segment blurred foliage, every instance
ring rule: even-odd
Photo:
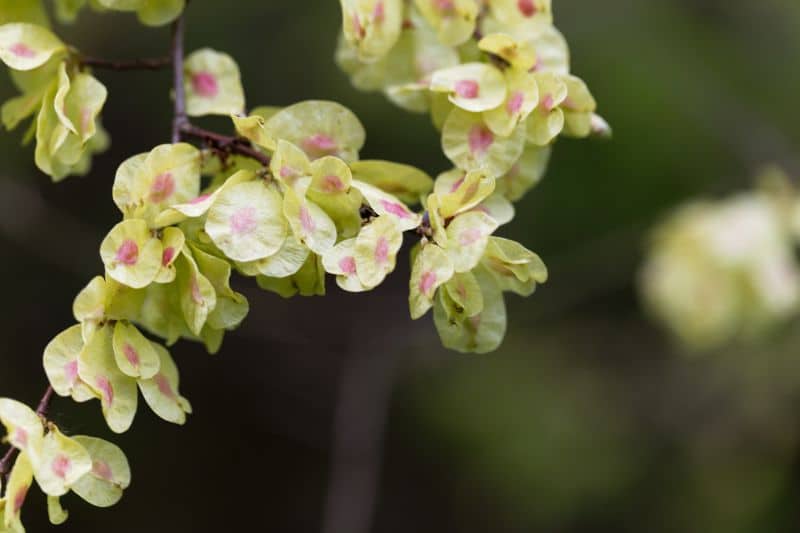
[[[651,231],[648,253],[639,275],[640,295],[654,318],[660,321],[690,349],[701,351],[731,343],[765,338],[786,320],[796,316],[800,302],[800,274],[795,255],[798,236],[795,220],[799,205],[789,178],[776,169],[766,171],[756,179],[760,183],[756,188],[714,202],[694,201],[685,203]]]

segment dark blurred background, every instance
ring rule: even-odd
[[[800,331],[794,324],[762,343],[731,347],[703,357],[689,357],[643,312],[634,287],[647,230],[670,208],[695,195],[717,196],[747,188],[761,165],[777,162],[800,177],[800,3],[795,0],[554,0],[557,24],[571,43],[574,71],[588,81],[616,135],[611,143],[561,141],[544,183],[518,205],[517,220],[503,231],[541,254],[550,267],[552,280],[527,301],[509,297],[509,334],[500,352],[485,356],[461,356],[441,349],[430,316],[413,324],[407,315],[407,257],[387,285],[368,295],[343,295],[331,281],[327,298],[284,300],[241,282],[253,309],[241,330],[227,336],[221,354],[210,358],[199,345],[181,343],[173,349],[195,412],[184,429],[160,422],[143,404],[131,433],[115,437],[105,428],[96,402],[83,407],[57,398],[51,414],[68,432],[97,434],[121,444],[132,463],[135,481],[118,507],[102,512],[68,496],[71,518],[61,531],[172,532],[264,531],[350,533],[459,532],[797,532],[800,515]],[[49,339],[72,323],[71,299],[101,268],[97,246],[119,216],[109,196],[116,166],[125,158],[168,140],[171,115],[169,72],[98,73],[111,92],[103,116],[114,143],[89,176],[54,185],[32,165],[32,148],[19,149],[21,132],[0,135],[0,238],[4,304],[0,330],[3,346],[0,394],[35,404],[45,385],[40,356]],[[194,0],[188,12],[188,51],[205,45],[233,54],[241,68],[249,105],[284,105],[308,98],[336,99],[354,110],[366,125],[369,141],[362,155],[408,162],[435,174],[448,168],[429,118],[396,110],[382,96],[357,93],[331,60],[339,27],[339,2],[324,0],[219,2]],[[65,39],[91,55],[112,58],[153,57],[167,52],[169,29],[143,29],[132,16],[84,13],[75,26],[57,28]],[[43,495],[33,492],[24,514],[30,532],[48,531]],[[5,75],[0,100],[14,93]]]

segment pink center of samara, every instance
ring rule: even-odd
[[[62,479],[65,479],[71,465],[69,458],[63,455],[58,455],[53,461],[51,465],[51,469],[56,476]]]
[[[78,363],[77,359],[64,364],[64,370],[65,376],[70,386],[74,386],[77,382],[78,376]]]
[[[379,1],[375,6],[372,15],[373,21],[378,24],[383,23],[385,16],[385,7],[383,1]]]
[[[134,266],[138,261],[139,248],[136,242],[130,239],[126,239],[118,249],[115,257],[117,262],[121,263],[127,266]]]
[[[27,58],[31,58],[37,55],[36,51],[35,51],[25,44],[21,42],[13,44],[10,48],[11,53],[12,53],[18,57]]]
[[[103,397],[103,401],[108,405],[112,405],[114,398],[114,393],[113,386],[109,380],[106,377],[100,376],[97,377],[95,382],[96,386],[101,392]]]
[[[130,364],[134,367],[138,367],[140,364],[140,359],[137,351],[130,343],[126,343],[123,348],[123,352],[126,358]]]
[[[87,132],[92,124],[93,119],[91,110],[85,107],[81,109],[80,115],[81,119],[81,132]]]
[[[378,241],[375,251],[375,259],[378,264],[382,264],[387,262],[389,254],[389,242],[385,237],[381,236]]]
[[[419,283],[419,290],[427,296],[431,296],[431,291],[437,280],[437,277],[435,273],[431,271],[426,271],[422,276]]]
[[[552,94],[546,94],[542,100],[541,103],[543,113],[549,113],[555,106],[555,101]]]
[[[175,192],[175,181],[171,173],[166,172],[156,176],[150,189],[150,200],[154,203],[161,203],[168,199]]]
[[[342,271],[348,276],[354,275],[356,272],[356,265],[354,257],[349,256],[343,258],[339,261],[338,265]]]
[[[381,205],[382,205],[386,212],[399,218],[404,219],[411,217],[409,213],[405,207],[395,202],[393,202],[383,199],[385,200],[380,200]]]
[[[460,80],[455,83],[454,91],[459,97],[467,99],[474,99],[478,97],[480,93],[480,85],[474,80]]]
[[[256,212],[254,207],[244,207],[233,214],[230,219],[230,226],[233,233],[237,235],[246,235],[251,233],[257,228]]]
[[[113,481],[113,474],[112,470],[110,466],[107,462],[100,460],[93,461],[92,470],[93,474],[98,477],[107,481]]]
[[[531,17],[536,14],[537,10],[533,0],[518,0],[517,5],[520,12],[526,17]]]
[[[282,166],[280,170],[280,177],[285,179],[287,178],[291,178],[297,176],[297,172],[292,168],[288,166]]]
[[[17,427],[14,432],[13,438],[11,439],[13,443],[19,447],[19,448],[23,448],[27,447],[28,443],[28,433],[24,429]]]
[[[162,266],[167,266],[171,264],[175,256],[175,247],[167,247],[163,250],[162,257]]]
[[[455,8],[453,0],[433,0],[435,6],[440,12],[445,13],[452,13]]]
[[[193,74],[191,78],[192,85],[194,92],[203,97],[208,98],[213,98],[218,94],[219,90],[217,81],[215,76],[208,72],[201,71]]]
[[[197,305],[203,305],[205,300],[204,299],[198,283],[197,277],[193,275],[191,278],[190,286],[191,288],[191,295],[193,302]]]
[[[494,141],[494,136],[490,130],[481,124],[477,124],[469,131],[468,141],[470,150],[474,155],[484,156]]]
[[[345,190],[345,186],[342,180],[338,176],[334,175],[328,175],[323,178],[322,188],[325,192],[332,193],[337,192],[341,192]]]
[[[521,109],[525,99],[524,94],[520,91],[515,91],[512,95],[507,104],[508,115],[514,115],[518,113]]]
[[[465,231],[461,235],[459,240],[462,246],[468,246],[473,244],[479,240],[483,235],[479,229],[475,228],[470,228]]]
[[[175,399],[175,394],[167,378],[162,374],[158,374],[154,379],[159,390],[161,394],[171,399]]]
[[[302,228],[308,233],[312,232],[316,229],[316,225],[306,206],[301,207],[299,215]]]
[[[334,139],[326,134],[318,133],[305,139],[302,144],[305,151],[312,155],[327,155],[334,154],[338,149],[338,145]]]

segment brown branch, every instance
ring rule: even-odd
[[[0,461],[0,480],[2,480],[4,486],[7,479],[7,475],[9,470],[10,470],[9,466],[12,462],[15,457],[18,450],[12,446]]]
[[[11,447],[0,461],[0,478],[5,486],[8,479],[12,464],[17,456],[18,452],[17,448]],[[53,386],[48,386],[36,409],[36,414],[43,418],[46,417],[54,392]]]
[[[179,132],[180,136],[199,139],[203,141],[212,148],[224,154],[236,154],[251,158],[257,161],[266,167],[270,164],[271,158],[266,154],[255,149],[251,143],[246,139],[242,137],[224,135],[192,125],[187,119],[180,127]]]
[[[172,65],[172,58],[168,57],[125,60],[108,60],[82,55],[79,59],[81,66],[90,67],[101,69],[119,71],[144,70],[150,70],[154,71],[163,69]]]
[[[51,401],[54,394],[54,390],[52,386],[48,386],[39,404],[35,413],[41,417],[46,417],[49,406]]]

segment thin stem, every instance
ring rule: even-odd
[[[4,482],[3,485],[5,485],[7,474],[10,469],[9,466],[12,462],[16,455],[18,449],[11,447],[0,461],[0,479]]]
[[[187,119],[180,128],[179,132],[182,136],[194,138],[202,140],[213,148],[225,154],[236,154],[251,158],[257,161],[266,167],[270,164],[271,158],[267,155],[255,149],[247,139],[240,137],[224,135],[192,125]]]
[[[173,24],[171,53],[172,57],[174,96],[174,109],[172,133],[172,143],[180,142],[182,127],[188,123],[188,119],[186,113],[184,79],[184,43],[185,25],[184,14],[181,14]]]
[[[82,55],[79,60],[81,65],[94,68],[118,71],[145,70],[160,70],[170,66],[172,63],[172,57],[149,58],[128,60],[109,60]]]
[[[0,461],[0,478],[3,482],[3,486],[7,482],[11,467],[18,453],[17,448],[11,447]],[[48,386],[36,409],[36,414],[43,418],[46,417],[54,392],[53,386]]]
[[[54,394],[54,390],[52,386],[48,386],[48,387],[39,404],[35,413],[41,417],[46,417],[49,406],[51,401]]]

